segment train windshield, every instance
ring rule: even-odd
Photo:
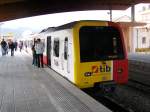
[[[123,44],[120,37],[120,33],[118,29],[114,27],[108,26],[84,26],[80,28],[79,33],[80,51],[80,61],[83,62],[90,62],[104,60],[109,60],[122,59],[124,58],[123,45]]]

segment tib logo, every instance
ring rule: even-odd
[[[100,65],[100,72],[111,72],[111,67],[107,65],[104,66]]]
[[[100,65],[100,67],[96,66],[92,66],[92,73],[98,73],[99,71],[102,72],[110,72],[111,71],[111,67],[107,65],[104,66]]]
[[[98,73],[98,66],[92,66],[92,73]]]

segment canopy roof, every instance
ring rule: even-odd
[[[39,15],[55,13],[62,12],[76,11],[91,10],[110,10],[108,9],[117,10],[122,10],[126,9],[131,6],[140,3],[150,3],[150,0],[0,0],[0,21],[4,21],[9,20],[26,17],[35,16]]]

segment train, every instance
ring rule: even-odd
[[[112,87],[117,84],[126,84],[128,80],[128,61],[126,48],[124,40],[124,36],[121,28],[118,23],[108,21],[90,20],[79,20],[81,21],[76,21],[69,23],[56,27],[50,27],[42,31],[37,35],[32,38],[40,38],[45,45],[45,50],[43,56],[44,64],[48,66],[55,71],[67,79],[78,87],[82,89],[86,88],[90,88],[99,86],[99,87],[103,86]]]

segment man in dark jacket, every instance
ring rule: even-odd
[[[14,50],[15,46],[13,42],[11,41],[9,45],[9,47],[11,50],[11,56],[14,56]]]
[[[1,46],[2,50],[1,48],[2,53],[2,57],[4,55],[6,55],[7,48],[7,44],[5,40],[4,42],[4,38],[1,42]]]
[[[14,43],[15,51],[17,51],[17,48],[18,44],[16,40]]]

